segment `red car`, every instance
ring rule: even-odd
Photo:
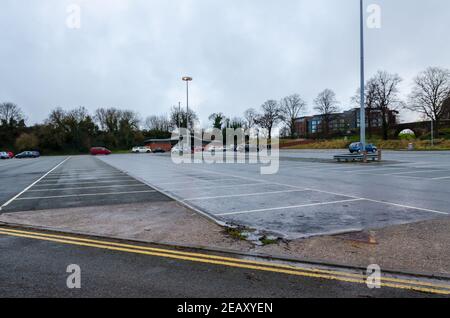
[[[102,147],[92,147],[90,151],[91,155],[95,155],[93,156],[100,155],[110,155],[111,153],[111,151],[106,148]]]
[[[10,158],[10,159],[14,158],[14,153],[12,152],[7,152]]]

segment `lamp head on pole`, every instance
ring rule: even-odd
[[[188,82],[193,80],[193,78],[191,77],[185,76],[187,77],[183,77],[182,80]]]

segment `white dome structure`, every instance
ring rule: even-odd
[[[403,140],[412,140],[416,138],[415,132],[410,129],[405,129],[399,133],[399,138]]]
[[[400,136],[404,135],[415,136],[414,130],[413,132],[411,129],[406,129],[402,131],[399,133],[399,137]]]

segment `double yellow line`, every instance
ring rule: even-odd
[[[59,235],[13,229],[9,228],[0,227],[0,234],[17,237],[33,239],[80,246],[95,248],[167,258],[209,264],[277,273],[314,278],[333,280],[351,283],[366,284],[366,277],[361,274],[347,272],[314,268],[306,268],[284,264],[250,260],[219,256],[200,253],[186,252],[174,250],[119,243],[93,239],[89,239],[65,235]],[[392,288],[444,295],[450,295],[450,285],[418,280],[402,279],[391,277],[382,277],[380,286]]]

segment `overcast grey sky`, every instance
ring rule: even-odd
[[[258,107],[267,99],[279,99],[288,94],[300,93],[312,110],[312,101],[321,90],[328,88],[335,90],[344,110],[351,107],[350,99],[359,85],[358,0],[72,0],[0,0],[0,72],[1,76],[0,101],[12,101],[21,106],[29,119],[29,124],[44,120],[51,109],[60,106],[67,109],[83,105],[92,111],[99,107],[116,107],[137,110],[144,119],[147,115],[169,113],[171,107],[180,101],[185,105],[185,91],[181,78],[185,73],[194,77],[191,91],[192,105],[204,123],[210,113],[220,111],[229,116],[240,115],[249,107]],[[382,7],[382,29],[367,29],[367,76],[380,69],[398,73],[405,80],[401,87],[405,95],[409,92],[412,78],[420,71],[429,66],[441,66],[450,68],[450,0],[366,0],[367,4],[376,3]],[[81,29],[69,29],[66,24],[67,6],[74,3],[81,6]],[[415,116],[404,114],[402,120],[412,120]]]

